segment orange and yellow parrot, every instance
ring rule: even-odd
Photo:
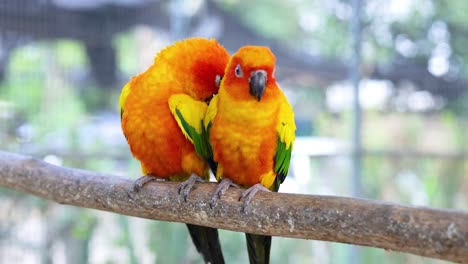
[[[240,199],[244,198],[243,211],[258,191],[278,191],[280,185],[284,180],[288,172],[296,128],[294,120],[294,114],[291,106],[276,82],[274,73],[275,69],[275,57],[268,47],[246,46],[239,49],[230,59],[221,82],[218,95],[213,98],[205,115],[204,124],[208,134],[212,149],[214,161],[218,163],[216,177],[218,181],[222,179],[210,202],[211,205],[232,185],[249,188],[241,194]],[[269,263],[271,237],[262,235],[246,234],[250,263]]]
[[[121,120],[121,126],[133,156],[140,161],[142,170],[144,176],[135,181],[134,190],[138,191],[148,182],[158,178],[177,181],[186,181],[179,186],[179,193],[183,194],[185,200],[195,181],[209,180],[209,166],[204,157],[208,155],[203,133],[204,129],[202,123],[207,107],[207,103],[218,90],[220,80],[229,59],[229,54],[217,41],[200,38],[192,38],[178,42],[164,49],[156,55],[153,65],[144,72],[133,78],[123,87],[120,98]],[[192,239],[197,249],[207,263],[224,263],[217,230],[212,228],[191,225],[187,224]]]

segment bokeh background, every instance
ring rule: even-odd
[[[0,149],[34,156],[51,163],[136,178],[140,176],[139,164],[132,158],[120,128],[118,98],[120,89],[130,78],[148,67],[159,50],[176,40],[193,36],[215,37],[232,53],[244,44],[269,45],[277,56],[277,77],[295,110],[298,132],[290,173],[280,191],[285,192],[363,197],[406,204],[468,210],[468,1],[444,0],[381,0],[365,1],[352,7],[357,1],[335,0],[253,1],[231,0],[80,0],[0,0]],[[201,263],[183,224],[152,221],[92,210],[60,205],[0,187],[0,263]],[[272,263],[438,263],[444,262],[406,254],[329,242],[273,238]],[[244,234],[221,230],[221,240],[227,263],[247,263]],[[353,86],[359,84],[359,109],[354,103]]]

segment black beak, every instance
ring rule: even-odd
[[[265,70],[257,70],[252,72],[251,71],[251,75],[249,79],[250,93],[251,95],[256,97],[258,101],[260,101],[264,93],[267,81],[267,74]]]

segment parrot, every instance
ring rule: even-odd
[[[225,48],[214,39],[196,38],[190,38],[176,42],[160,51],[155,57],[153,63],[146,71],[132,78],[122,89],[119,100],[121,119],[121,127],[132,154],[140,162],[143,175],[134,182],[133,190],[137,192],[149,181],[156,180],[183,181],[178,190],[186,202],[188,193],[196,182],[208,180],[210,167],[204,156],[208,157],[203,125],[203,120],[209,101],[218,90],[221,78],[228,61],[229,55]],[[225,263],[222,252],[217,229],[187,224],[193,242],[206,263]]]
[[[288,172],[295,135],[296,128],[293,110],[286,97],[276,82],[275,75],[275,56],[268,47],[258,46],[244,46],[231,56],[221,81],[218,93],[211,101],[205,114],[204,123],[214,161],[217,163],[216,178],[220,182],[215,191],[210,201],[211,206],[231,186],[248,188],[240,195],[239,201],[246,198],[240,210],[244,211],[254,196],[259,191],[278,191]],[[271,242],[271,236],[258,235],[245,233],[250,263],[269,263]]]

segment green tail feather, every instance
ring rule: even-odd
[[[272,238],[271,236],[267,236],[251,234],[245,233],[246,237],[249,260],[250,264],[268,264],[270,259],[270,254],[271,242]]]
[[[222,252],[217,229],[206,227],[187,224],[187,226],[193,242],[198,251],[203,257],[205,263],[218,264],[224,264],[224,258]]]

